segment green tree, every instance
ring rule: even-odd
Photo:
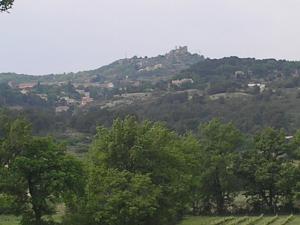
[[[299,181],[299,170],[287,156],[289,146],[285,138],[286,135],[283,131],[270,128],[266,128],[255,136],[254,141],[255,149],[247,151],[243,156],[242,160],[240,161],[239,172],[244,181],[245,196],[248,198],[253,210],[260,211],[270,211],[275,213],[282,209],[287,209],[291,210],[293,205],[294,192],[298,181]]]
[[[157,199],[160,194],[159,188],[153,184],[149,176],[145,175],[131,173],[127,171],[119,171],[115,169],[106,169],[99,167],[94,167],[90,171],[87,189],[87,194],[83,200],[80,203],[79,211],[73,211],[73,215],[67,217],[66,224],[79,225],[85,224],[118,225],[146,224],[149,220],[156,212],[158,207],[158,203]]]
[[[4,126],[3,133],[3,137],[2,144],[0,150],[0,161],[2,166],[4,165],[8,166],[9,164],[13,162],[16,157],[24,152],[25,148],[25,146],[31,138],[31,125],[26,121],[22,119],[17,119],[14,121],[6,121],[8,122],[3,121],[2,126]],[[6,118],[8,117],[3,117]]]
[[[290,142],[289,151],[288,153],[291,158],[295,159],[299,159],[300,157],[300,130],[298,130],[294,135],[291,141]]]
[[[66,154],[64,146],[54,142],[52,138],[45,137],[35,137],[31,136],[29,126],[27,123],[21,120],[17,120],[12,124],[7,138],[2,144],[2,153],[5,153],[5,160],[1,162],[0,174],[1,178],[0,187],[0,191],[14,197],[17,206],[22,215],[22,224],[39,225],[48,223],[42,219],[46,215],[53,215],[56,204],[69,196],[80,188],[82,173],[81,164],[76,160]]]
[[[11,8],[14,2],[14,0],[0,0],[0,12],[6,11]]]
[[[86,199],[83,206],[92,206],[92,209],[84,207],[78,211],[83,212],[87,210],[94,213],[89,217],[94,218],[91,224],[101,224],[104,222],[96,220],[100,214],[106,225],[136,224],[137,218],[144,218],[139,220],[138,224],[149,224],[154,225],[175,223],[182,216],[188,202],[188,175],[180,137],[160,124],[156,123],[145,122],[140,124],[130,116],[124,120],[116,120],[111,129],[99,128],[90,155],[90,171],[98,171],[94,173],[89,172],[90,176],[86,195],[94,197]],[[144,196],[144,203],[142,199],[140,195]],[[111,195],[113,199],[109,199]]]
[[[188,176],[188,183],[189,189],[188,193],[189,201],[189,206],[192,210],[192,215],[199,215],[201,211],[202,205],[202,194],[199,190],[199,186],[201,186],[201,177],[203,173],[203,168],[201,164],[203,155],[201,150],[201,146],[198,139],[191,133],[189,133],[183,137],[181,141],[177,143],[183,151],[183,156],[185,163],[185,172]]]
[[[215,210],[220,214],[224,213],[227,207],[231,205],[235,196],[238,186],[238,180],[235,174],[234,167],[234,163],[236,156],[236,154],[240,148],[242,143],[242,135],[231,123],[225,124],[222,123],[218,120],[215,119],[210,122],[202,126],[200,130],[200,142],[202,150],[202,157],[199,162],[201,166],[200,169],[201,173],[199,183],[199,197],[202,201],[204,211],[210,211]]]

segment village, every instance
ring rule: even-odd
[[[54,105],[56,114],[66,112],[72,107],[84,108],[93,105],[99,106],[101,108],[108,108],[115,107],[119,105],[129,105],[138,101],[146,101],[155,98],[155,96],[162,96],[171,93],[187,93],[188,99],[190,100],[195,96],[203,96],[206,91],[193,87],[194,80],[190,78],[172,79],[164,82],[164,86],[161,90],[157,90],[157,83],[152,84],[152,88],[144,88],[144,82],[139,80],[129,80],[127,75],[124,80],[118,80],[114,82],[108,81],[102,82],[94,82],[90,80],[82,83],[66,81],[60,82],[42,82],[38,81],[25,83],[16,83],[13,81],[8,82],[9,86],[24,95],[36,95],[45,102],[49,101],[49,94],[51,89],[60,90]],[[247,91],[257,89],[261,92],[267,89],[266,82],[260,82],[254,81],[244,84],[245,89],[230,93],[214,93],[209,96],[211,100],[215,100],[224,97],[230,98],[235,97],[248,96]],[[92,93],[96,91],[100,93],[109,93],[108,97],[102,98],[95,98]],[[236,71],[234,74],[234,79],[240,79],[244,76],[244,72],[240,71]]]

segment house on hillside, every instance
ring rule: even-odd
[[[23,90],[23,89],[30,90],[34,88],[37,84],[38,83],[19,83],[21,84],[17,85],[17,88]]]
[[[75,99],[68,97],[62,97],[59,99],[65,102],[65,103],[69,105],[73,105],[77,103],[76,99]]]
[[[192,84],[194,83],[193,79],[187,78],[183,78],[185,79],[172,80],[171,83],[172,85],[180,87],[185,84]]]
[[[234,75],[236,79],[244,79],[245,77],[245,72],[241,71],[236,71]]]
[[[248,86],[250,88],[259,87],[261,93],[262,92],[265,90],[266,86],[265,84],[257,83],[249,83]]]
[[[17,85],[17,87],[20,91],[22,94],[27,94],[38,84],[36,83],[21,83]]]
[[[48,95],[46,94],[37,94],[37,96],[38,96],[42,99],[46,101],[48,101]]]
[[[90,103],[94,101],[94,99],[88,96],[86,97],[82,97],[81,104],[81,106],[85,106]]]
[[[105,83],[99,84],[99,87],[108,89],[112,89],[116,86],[111,82],[107,82]]]
[[[70,107],[68,106],[59,106],[55,108],[55,112],[58,113],[67,112],[68,111]]]

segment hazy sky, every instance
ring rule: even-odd
[[[243,57],[271,58],[282,58],[296,60],[300,60],[300,0],[295,0],[15,0],[15,6],[9,14],[4,13],[0,14],[0,72],[13,72],[35,74],[57,73],[84,70],[96,68],[120,58],[127,56],[154,56],[168,51],[178,45],[188,45],[192,52],[200,52],[206,56],[211,58],[235,55]]]

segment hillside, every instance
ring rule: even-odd
[[[41,76],[32,76],[9,73],[0,73],[0,82],[7,82],[13,80],[18,83],[23,82],[31,82],[35,81],[46,82],[62,82],[71,81],[75,83],[86,82],[96,83],[109,82],[118,82],[121,80],[142,80],[153,81],[163,79],[167,79],[173,76],[180,71],[187,68],[196,63],[204,60],[204,57],[197,54],[193,54],[189,52],[187,47],[179,47],[165,54],[154,57],[136,57],[121,59],[109,64],[94,70],[63,74],[53,74]]]
[[[135,57],[128,59],[122,59],[115,62],[111,64],[92,71],[83,72],[78,74],[80,76],[92,76],[92,79],[97,80],[95,81],[102,80],[111,81],[127,79],[141,80],[145,80],[166,79],[171,77],[175,74],[184,69],[186,69],[190,66],[196,63],[204,60],[204,57],[196,54],[192,54],[189,52],[187,47],[180,47],[175,49],[164,55],[159,55],[159,56],[150,58],[146,57]]]
[[[119,60],[111,64],[92,71],[80,72],[72,74],[39,76],[31,76],[11,74],[0,74],[0,106],[9,110],[9,114],[14,116],[21,115],[29,119],[32,123],[36,133],[51,134],[70,141],[75,148],[81,149],[83,143],[89,143],[90,136],[94,134],[96,126],[101,125],[110,126],[114,118],[129,115],[134,115],[141,120],[147,119],[164,122],[171,128],[181,133],[190,130],[197,131],[199,124],[217,117],[227,122],[232,121],[238,128],[247,133],[253,133],[267,126],[284,129],[290,134],[300,128],[300,62],[270,59],[259,60],[252,58],[229,57],[220,59],[205,59],[201,56],[189,53],[187,48],[183,47],[172,51],[163,56],[125,59]]]
[[[300,72],[300,63],[273,59],[258,60],[251,58],[242,59],[237,57],[229,57],[221,59],[206,59],[177,74],[167,82],[160,86],[156,85],[154,90],[137,93],[114,95],[108,100],[92,105],[87,109],[81,109],[78,113],[79,118],[73,117],[72,124],[78,129],[84,128],[81,131],[94,130],[95,126],[91,121],[97,121],[102,124],[107,124],[116,116],[124,116],[132,113],[142,120],[147,119],[166,122],[170,127],[181,132],[192,129],[196,130],[200,123],[206,122],[215,117],[220,118],[225,121],[232,121],[242,130],[249,133],[255,132],[263,127],[270,126],[284,129],[291,133],[300,128]]]

